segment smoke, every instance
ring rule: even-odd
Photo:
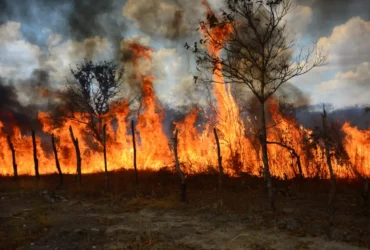
[[[366,0],[334,0],[296,0],[299,4],[311,6],[313,12],[313,16],[312,21],[309,25],[307,29],[310,35],[317,39],[321,37],[330,35],[333,28],[339,24],[342,24],[354,16],[358,16],[365,20],[370,20],[370,1]]]
[[[53,89],[50,81],[49,72],[40,69],[34,70],[29,78],[15,81],[11,79],[0,77],[0,121],[4,123],[4,127],[7,133],[11,133],[11,129],[14,124],[19,126],[24,131],[34,130],[41,131],[41,125],[38,119],[38,111],[47,111],[56,106],[59,100],[55,98],[56,90]]]
[[[173,40],[190,36],[197,33],[196,29],[201,17],[204,12],[204,8],[201,4],[201,0],[191,0],[187,1],[173,0],[127,0],[127,1],[123,10],[123,15],[130,20],[143,32],[151,36],[156,37],[165,38]]]
[[[296,86],[288,82],[287,82],[280,87],[277,92],[276,95],[277,98],[282,98],[287,102],[294,105],[296,107],[307,106],[311,103],[310,96],[306,94],[300,89]]]
[[[37,114],[35,114],[36,108],[34,105],[24,105],[18,98],[17,89],[13,85],[9,85],[4,78],[0,78],[0,120],[3,124],[4,128],[7,133],[11,133],[12,125],[17,124],[23,129],[29,130],[35,127],[39,128],[39,124],[37,124]]]
[[[147,76],[152,75],[153,68],[152,55],[152,49],[143,44],[147,44],[147,41],[138,38],[134,38],[129,40],[122,40],[120,48],[120,60],[124,67],[124,75],[125,79],[123,88],[125,88],[124,92],[123,90],[124,97],[130,101],[134,99],[139,99],[142,94],[142,76]]]
[[[6,0],[0,2],[0,25],[10,20],[24,24],[23,33],[27,40],[34,44],[45,45],[45,31],[50,30],[72,40],[81,41],[87,38],[98,36],[108,38],[112,43],[118,55],[120,42],[127,29],[124,19],[121,12],[124,4],[125,3],[119,0],[94,1],[86,0],[36,0]],[[92,49],[87,46],[87,50]],[[39,27],[43,27],[42,31]],[[92,44],[85,44],[88,46]]]

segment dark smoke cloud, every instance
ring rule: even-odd
[[[51,109],[58,101],[54,96],[55,91],[50,83],[49,73],[43,70],[37,69],[31,75],[28,79],[14,81],[0,76],[0,119],[4,124],[5,131],[10,134],[11,128],[15,125],[19,126],[24,131],[28,131],[32,130],[41,131],[41,125],[38,119],[38,111],[46,111]]]
[[[284,84],[278,89],[278,90],[276,94],[277,98],[281,98],[285,101],[292,104],[297,107],[309,105],[311,101],[309,95],[304,93],[303,91],[296,86],[288,82]]]
[[[329,36],[335,26],[343,24],[353,17],[358,16],[365,20],[370,20],[370,0],[297,0],[297,3],[304,5],[311,6],[313,13],[312,21],[307,30],[315,39],[325,36]]]
[[[96,36],[96,35],[106,37],[104,36],[115,37],[119,40],[122,38],[120,34],[125,30],[125,24],[124,24],[121,12],[123,5],[122,1],[110,0],[99,1],[83,0],[75,0],[70,2],[73,7],[73,11],[69,14],[68,21],[69,25],[72,36],[77,39],[83,39],[87,37]]]
[[[3,123],[4,127],[6,133],[11,133],[13,125],[17,125],[24,129],[29,130],[34,128],[32,127],[41,127],[37,123],[37,117],[34,111],[37,109],[33,105],[27,106],[22,104],[22,103],[18,98],[17,90],[13,85],[9,85],[4,78],[0,78],[0,119]]]

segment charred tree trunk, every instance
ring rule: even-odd
[[[37,150],[36,139],[34,130],[32,130],[32,136],[33,150],[34,166],[35,170],[35,174],[36,180],[39,180],[39,167],[38,163]]]
[[[223,205],[223,172],[222,159],[220,147],[219,140],[217,133],[217,131],[215,127],[214,129],[214,134],[217,146],[218,163],[219,171],[219,180],[218,185],[220,200],[220,206],[222,209]]]
[[[78,185],[82,185],[82,181],[81,166],[81,157],[79,145],[78,138],[75,138],[73,133],[72,126],[70,126],[69,129],[72,141],[74,145],[76,153],[76,160],[77,170],[76,168],[77,176],[77,182],[80,184]]]
[[[270,206],[270,207],[272,211],[276,211],[276,208],[274,199],[272,183],[268,160],[267,141],[267,130],[266,126],[265,107],[265,102],[261,100],[260,104],[261,120],[261,128],[260,135],[259,137],[262,149],[262,158],[264,165],[264,173],[266,180],[266,184]]]
[[[58,154],[55,141],[54,134],[52,134],[52,146],[54,154],[56,166],[59,176],[59,184],[62,185],[63,183],[63,173],[62,173],[58,157]]]
[[[138,195],[139,191],[139,182],[138,177],[137,166],[136,157],[137,159],[136,150],[136,146],[135,133],[134,122],[135,121],[131,120],[131,130],[132,134],[133,152],[133,161],[135,177],[135,181],[136,195]]]
[[[331,188],[328,201],[328,211],[330,215],[330,222],[331,226],[333,224],[335,208],[334,206],[336,195],[336,178],[333,169],[331,161],[330,147],[329,142],[329,138],[327,124],[327,117],[325,109],[324,110],[322,116],[323,130],[323,134],[325,147],[325,151],[326,161],[329,169],[331,185]]]
[[[18,178],[18,173],[16,160],[16,156],[14,146],[11,141],[11,139],[9,135],[7,137],[7,141],[10,149],[12,153],[13,172],[14,181],[15,180],[19,179]]]
[[[295,155],[297,160],[298,170],[299,170],[299,174],[298,178],[301,179],[305,178],[304,177],[303,173],[302,168],[300,157],[299,155],[294,152],[293,155]]]
[[[104,162],[105,175],[106,187],[107,191],[111,190],[110,189],[110,185],[109,181],[107,165],[106,148],[106,124],[104,124],[103,129],[103,146]]]
[[[173,138],[173,148],[176,166],[176,169],[179,175],[181,181],[181,185],[180,200],[183,202],[187,201],[186,200],[186,181],[185,176],[182,170],[181,169],[179,160],[178,155],[178,131],[176,128]]]

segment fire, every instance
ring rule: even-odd
[[[361,174],[366,177],[370,177],[370,159],[369,155],[370,145],[370,129],[362,131],[355,127],[352,127],[349,123],[345,123],[342,128],[346,135],[345,140],[345,149],[349,157],[350,162],[355,169]]]
[[[237,103],[231,93],[230,85],[224,84],[220,63],[212,76],[216,83],[213,92],[217,102],[214,115],[204,114],[206,121],[202,125],[196,125],[202,109],[197,108],[192,110],[183,121],[174,123],[179,138],[178,151],[181,164],[186,173],[198,173],[217,166],[216,145],[213,131],[215,127],[219,136],[223,163],[226,174],[237,175],[241,170],[258,176],[262,165],[259,143],[254,135],[249,135],[245,132],[253,130],[241,117]],[[142,94],[138,111],[133,114],[126,99],[115,104],[105,116],[107,128],[107,148],[108,170],[115,170],[133,168],[133,151],[130,125],[131,119],[135,119],[135,131],[137,139],[137,165],[139,169],[150,169],[157,170],[165,166],[173,166],[174,162],[170,139],[171,135],[166,135],[163,129],[165,111],[157,99],[153,83],[156,79],[149,73],[143,74],[140,70],[140,62],[151,63],[153,49],[133,42],[128,47],[133,55],[132,62],[135,70],[134,79],[141,87]],[[102,147],[92,136],[86,135],[86,125],[75,120],[66,119],[57,125],[49,112],[39,112],[38,118],[42,126],[42,132],[37,133],[36,143],[38,148],[37,155],[39,160],[40,174],[56,173],[54,157],[51,149],[51,134],[55,135],[62,172],[72,174],[76,173],[76,158],[73,144],[70,136],[69,127],[72,126],[75,137],[79,139],[82,161],[82,173],[100,172],[104,170]],[[268,137],[268,142],[282,142],[294,150],[301,163],[303,174],[308,177],[328,177],[324,149],[320,147],[311,148],[310,130],[303,128],[296,119],[281,114],[277,100],[272,100],[268,103],[270,115]],[[13,175],[12,157],[7,138],[9,134],[15,150],[19,174],[34,174],[33,163],[32,138],[30,133],[23,134],[9,113],[0,117],[11,117],[11,132],[5,130],[4,121],[0,121],[0,175]],[[341,129],[345,133],[344,145],[349,161],[340,161],[334,158],[333,163],[336,174],[342,178],[351,174],[349,165],[365,176],[370,176],[370,141],[370,130],[361,131],[347,123]],[[276,144],[268,144],[268,152],[272,175],[280,177],[294,177],[297,172],[298,159],[288,149]],[[207,43],[207,49],[217,57],[220,52],[220,45],[232,31],[230,26],[214,26],[210,31],[218,40]],[[207,2],[203,1],[209,16],[213,14]],[[74,116],[83,120],[84,114],[75,113]],[[45,90],[42,90],[42,95],[52,95]]]

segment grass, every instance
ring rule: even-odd
[[[48,204],[49,210],[45,206],[39,193],[44,190],[53,191],[74,202],[82,202],[87,201],[94,204],[108,204],[106,213],[135,212],[143,209],[166,210],[181,210],[191,213],[206,211],[212,213],[220,212],[217,206],[219,200],[217,192],[218,174],[201,174],[189,176],[187,180],[188,190],[188,201],[184,204],[179,201],[180,188],[178,176],[170,171],[139,171],[140,195],[135,197],[134,171],[117,171],[109,173],[111,188],[109,193],[105,189],[104,173],[88,174],[82,177],[83,186],[78,188],[74,175],[65,175],[63,188],[58,187],[59,175],[50,175],[42,176],[38,183],[33,176],[20,176],[18,182],[14,182],[10,177],[0,177],[0,185],[1,195],[13,194],[17,196],[30,192],[36,193],[40,199],[31,200],[28,207],[32,210],[25,212],[14,209],[9,227],[13,228],[7,232],[0,225],[0,244],[3,244],[1,238],[14,238],[14,244],[8,249],[13,249],[23,243],[27,244],[43,235],[42,229],[57,227],[62,223],[52,211],[52,205]],[[300,228],[294,231],[307,235],[322,235],[322,226],[320,221],[325,221],[327,200],[330,184],[328,180],[302,180],[304,181],[274,179],[278,209],[282,218],[289,217],[301,219]],[[224,177],[224,206],[221,213],[235,213],[242,216],[247,215],[253,216],[256,230],[275,223],[269,218],[273,217],[268,211],[268,205],[263,186],[263,179],[254,176],[244,175],[238,178]],[[353,180],[338,180],[338,195],[336,217],[336,227],[346,232],[350,228],[351,237],[349,241],[361,241],[361,245],[369,244],[370,237],[359,233],[369,231],[366,219],[370,213],[364,214],[360,206],[360,196],[361,184]],[[136,242],[136,238],[131,238],[134,249],[149,249],[154,246],[164,245],[171,246],[171,243],[165,241],[157,234],[148,230],[145,234],[140,236],[143,240],[140,244]],[[99,226],[107,227],[117,223],[113,218],[102,217],[97,218]],[[28,225],[24,229],[21,217],[29,216],[34,219],[35,225]],[[297,243],[297,249],[306,249],[305,243]],[[259,246],[255,245],[255,249],[266,249],[264,245]],[[92,239],[86,238],[86,244],[90,244]],[[280,190],[289,195],[285,197]],[[120,242],[125,239],[116,239]],[[183,249],[189,249],[185,245]],[[94,237],[89,235],[85,237]],[[6,205],[6,201],[2,204]]]

